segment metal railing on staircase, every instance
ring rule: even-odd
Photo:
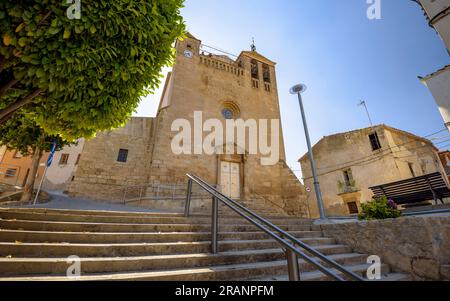
[[[300,273],[298,261],[299,258],[312,265],[327,276],[339,281],[347,280],[339,274],[336,270],[340,272],[350,280],[359,281],[365,281],[362,277],[346,268],[303,242],[266,219],[261,217],[232,199],[228,197],[200,178],[194,175],[187,174],[188,179],[188,183],[185,208],[185,216],[189,218],[192,189],[194,183],[210,194],[212,198],[211,243],[211,251],[214,255],[218,253],[218,234],[219,218],[218,214],[219,202],[221,202],[236,213],[268,235],[280,244],[285,252],[287,262],[289,278],[290,281],[300,281]],[[317,260],[318,259],[332,267],[331,269]],[[306,254],[311,254],[312,256]]]
[[[129,186],[119,187],[116,194],[121,194],[120,198],[117,202],[126,205],[132,203],[136,205],[142,202],[149,201],[181,201],[185,200],[186,192],[186,185],[177,183],[168,184],[156,183],[151,184],[143,185],[133,185]],[[199,199],[204,199],[209,198],[209,193],[202,191],[192,192],[194,198]]]

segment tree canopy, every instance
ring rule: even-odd
[[[48,135],[33,119],[29,117],[22,111],[16,113],[14,117],[5,122],[0,125],[0,145],[5,145],[10,149],[19,150],[21,154],[27,156],[32,155],[32,160],[27,179],[21,197],[21,201],[30,201],[33,193],[36,176],[38,170],[39,162],[44,152],[51,150],[54,142],[56,142],[56,150],[60,150],[65,146],[71,144],[71,141],[65,140],[58,135]]]
[[[5,122],[0,125],[0,145],[4,145],[9,149],[19,150],[22,155],[26,156],[30,155],[37,149],[44,152],[47,152],[51,150],[55,141],[57,146],[56,150],[60,150],[65,146],[73,143],[74,142],[65,140],[58,135],[47,135],[41,127],[37,125],[33,119],[27,117],[26,114],[21,113],[17,113],[14,117]]]
[[[172,64],[175,54],[173,44],[175,40],[184,34],[185,28],[180,12],[184,0],[81,0],[81,19],[68,19],[67,12],[70,5],[65,1],[43,0],[2,0],[0,6],[0,113],[16,106],[27,112],[27,117],[32,119],[50,135],[58,134],[69,140],[93,135],[98,131],[119,127],[127,121],[139,104],[140,98],[155,90],[160,83],[162,67]]]

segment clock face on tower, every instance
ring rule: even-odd
[[[191,51],[187,50],[185,51],[184,52],[184,56],[187,58],[192,58],[193,54]]]

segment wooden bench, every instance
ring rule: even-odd
[[[370,188],[374,194],[374,198],[377,198],[385,196],[389,199],[394,200],[398,205],[407,204],[433,200],[434,200],[437,205],[438,199],[444,205],[443,199],[449,197],[450,197],[450,190],[441,173],[438,172],[401,181],[375,186]]]

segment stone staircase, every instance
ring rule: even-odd
[[[179,281],[202,280],[287,280],[287,268],[284,254],[277,243],[255,227],[239,217],[231,215],[220,217],[219,232],[219,254],[210,254],[210,217],[197,215],[189,218],[173,213],[142,213],[24,208],[0,208],[0,280],[74,280],[65,276],[70,264],[66,261],[69,256],[75,255],[81,258],[81,277],[77,280],[156,280]],[[353,252],[348,246],[337,244],[333,238],[323,237],[317,226],[311,224],[310,220],[276,216],[270,220],[306,243],[357,273],[364,274],[368,266],[365,262],[368,256]],[[300,258],[299,263],[302,280],[330,280]],[[382,265],[383,280],[407,280],[404,274],[390,273],[389,265]]]
[[[285,217],[287,214],[282,208],[278,207],[271,203],[267,200],[261,197],[254,197],[249,200],[239,200],[239,203],[246,208],[262,216],[281,217]],[[225,208],[225,206],[220,206],[224,209],[220,213],[227,214],[232,214],[232,212],[229,208]]]

